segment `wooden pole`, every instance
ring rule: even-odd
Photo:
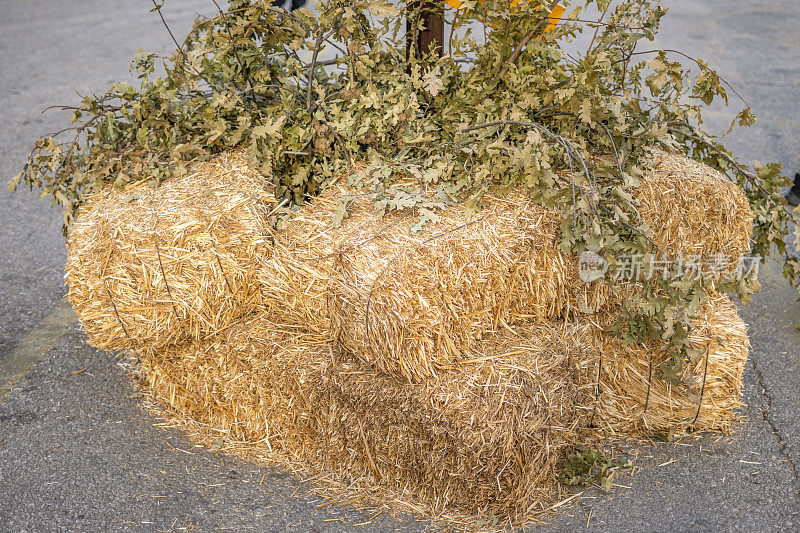
[[[408,2],[407,15],[407,58],[410,59],[412,52],[417,59],[428,53],[433,53],[439,57],[443,56],[444,26],[443,12],[445,8],[440,0],[412,0]],[[418,32],[416,27],[420,20],[424,26]]]

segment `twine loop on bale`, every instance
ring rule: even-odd
[[[214,253],[215,251],[215,258],[219,267],[221,271],[226,285],[231,294],[235,293],[234,292],[231,286],[224,268],[223,267],[218,253],[215,248]]]
[[[170,300],[171,305],[176,318],[180,320],[180,316],[178,315],[174,300],[172,296],[163,266],[159,249],[158,242],[154,240],[154,244],[159,266],[167,293]]]
[[[589,423],[589,427],[594,427],[594,421],[598,406],[600,401],[601,389],[601,374],[602,370],[603,354],[600,350],[598,360],[598,365],[597,378],[595,384],[595,399],[591,417]],[[647,402],[645,405],[645,413],[647,408]],[[648,401],[649,399],[649,387],[648,389]]]
[[[108,286],[107,280],[104,279],[104,282],[107,294],[113,308],[116,317],[126,337],[129,341],[132,340],[119,314],[109,287]]]
[[[647,390],[643,412],[642,417],[642,421],[646,426],[645,416],[646,418],[647,410],[649,405],[650,397],[652,383],[653,359],[653,355],[651,351],[649,354],[648,371]]]
[[[703,379],[697,411],[691,425],[694,426],[699,416],[702,405],[703,397],[705,390],[705,386],[708,373],[708,362],[710,354],[710,339],[706,344],[705,359],[705,363],[704,370]]]

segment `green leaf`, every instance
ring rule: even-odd
[[[682,384],[682,380],[684,368],[684,364],[680,356],[674,355],[669,359],[661,363],[655,373],[656,377],[673,385],[674,386],[678,386]]]
[[[254,128],[252,133],[255,138],[264,138],[267,136],[277,139],[280,135],[287,118],[284,114],[281,116],[268,121]]]

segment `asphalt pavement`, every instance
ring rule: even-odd
[[[180,432],[160,427],[142,405],[130,378],[111,355],[89,348],[63,300],[64,245],[59,212],[27,190],[11,194],[0,188],[0,531],[421,531],[430,525],[407,517],[377,517],[323,503],[293,476],[194,447]],[[616,486],[609,494],[587,489],[548,524],[531,527],[530,531],[791,531],[800,529],[800,419],[800,306],[797,294],[780,278],[776,264],[762,266],[763,290],[741,314],[750,327],[752,351],[745,378],[743,422],[730,437],[704,436],[676,444],[657,444],[637,450],[635,473],[615,478]],[[34,139],[65,126],[66,117],[56,112],[40,113],[48,105],[78,102],[77,93],[101,92],[113,81],[127,78],[129,61],[138,48],[167,54],[173,47],[149,0],[1,0],[0,19],[0,186],[18,172]],[[671,8],[656,46],[680,49],[709,61],[751,104],[760,120],[756,126],[729,134],[728,143],[744,161],[780,161],[793,173],[800,168],[800,10],[795,0],[688,0],[665,3]],[[208,0],[168,0],[163,12],[176,34],[185,32],[197,12],[214,12]],[[707,128],[722,134],[738,108],[713,108],[708,115]]]

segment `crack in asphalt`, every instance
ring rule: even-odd
[[[795,496],[800,502],[800,477],[798,473],[798,467],[788,452],[786,443],[782,435],[775,422],[769,414],[772,410],[772,396],[767,386],[763,375],[759,368],[755,357],[750,357],[752,367],[756,376],[762,394],[766,400],[766,408],[761,410],[761,414],[762,420],[766,423],[777,440],[779,452],[785,459],[790,466],[791,472],[794,479],[795,489]]]

